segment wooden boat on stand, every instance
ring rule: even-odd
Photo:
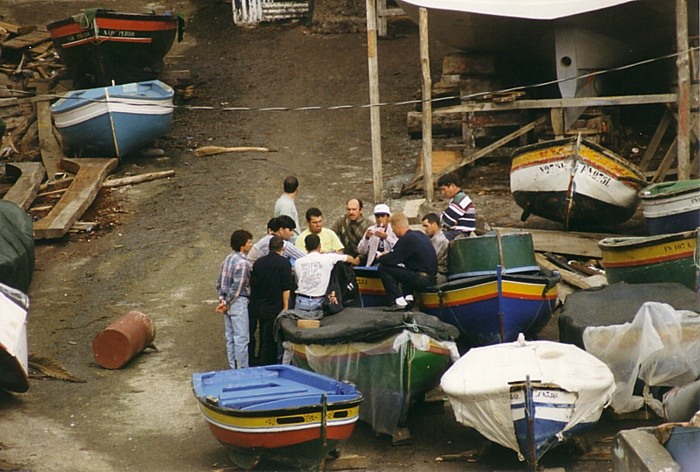
[[[646,220],[649,232],[652,235],[675,233],[694,230],[700,227],[700,179],[693,180],[656,183],[642,189],[639,194],[644,216]]]
[[[695,261],[695,256],[698,234],[698,230],[644,237],[622,237],[606,238],[598,242],[602,252],[602,262],[607,280],[610,284],[622,281],[629,283],[648,283],[675,282],[680,283],[691,289],[698,290],[698,268]]]
[[[362,394],[352,385],[288,365],[274,365],[250,368],[192,374],[193,393],[199,402],[200,410],[215,438],[228,449],[232,461],[238,466],[247,470],[253,467],[263,458],[310,470],[320,470],[326,456],[340,441],[348,439],[353,431],[359,415],[359,406],[363,399]]]
[[[639,201],[638,193],[646,183],[645,176],[641,170],[621,157],[593,142],[584,139],[580,136],[534,144],[517,149],[513,154],[510,176],[511,192],[516,202],[524,210],[521,218],[524,222],[531,213],[564,224],[564,229],[620,224],[631,218],[637,209]]]
[[[449,399],[458,422],[475,429],[488,439],[513,450],[534,469],[544,453],[567,438],[593,426],[610,400],[615,388],[614,376],[605,364],[575,345],[546,341],[525,341],[522,333],[516,342],[473,348],[462,357],[442,376],[441,387]]]
[[[532,338],[545,326],[557,305],[559,274],[540,269],[536,262],[531,233],[512,233],[504,235],[494,234],[455,240],[450,243],[448,259],[448,282],[420,293],[416,301],[424,312],[436,316],[442,321],[456,326],[461,334],[458,340],[461,353],[471,347],[515,341],[521,332]]]
[[[164,57],[170,49],[176,37],[181,41],[184,22],[180,17],[170,14],[162,15],[127,13],[98,8],[89,9],[65,19],[50,23],[46,26],[59,56],[76,76],[76,80],[79,86],[105,86],[152,79],[156,79]]]
[[[453,326],[442,322],[436,318],[419,312],[392,313],[370,308],[346,308],[337,314],[323,317],[318,328],[309,329],[297,325],[298,317],[305,314],[291,310],[282,314],[277,321],[277,335],[283,342],[286,357],[294,365],[338,380],[351,382],[364,394],[364,401],[360,413],[360,419],[368,423],[376,433],[388,434],[397,442],[407,438],[405,424],[412,404],[423,399],[425,394],[438,385],[441,376],[459,355],[454,340],[459,334]]]

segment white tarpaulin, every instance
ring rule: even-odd
[[[586,328],[583,333],[583,340],[586,350],[607,364],[614,374],[617,388],[610,405],[616,413],[636,411],[646,403],[659,415],[663,416],[662,403],[648,394],[648,386],[681,386],[696,380],[700,375],[700,313],[684,310],[676,310],[668,304],[653,302],[647,302],[640,308],[632,322],[617,325]],[[633,391],[638,378],[646,384],[643,396],[634,395]]]
[[[527,376],[542,383],[556,385],[569,392],[577,393],[574,411],[563,431],[568,430],[579,423],[591,423],[598,420],[603,409],[608,403],[614,389],[614,380],[609,368],[595,357],[574,345],[547,341],[519,341],[471,349],[442,376],[441,387],[448,396],[458,422],[466,426],[473,427],[490,440],[521,453],[515,433],[511,403],[510,383],[525,381]]]

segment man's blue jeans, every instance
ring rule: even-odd
[[[225,334],[227,354],[230,368],[232,369],[249,367],[249,355],[248,351],[249,335],[249,326],[248,307],[249,299],[244,297],[238,297],[232,304],[224,317],[225,323]]]

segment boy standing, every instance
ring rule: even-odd
[[[217,283],[217,289],[219,301],[216,311],[224,314],[226,347],[230,369],[249,367],[248,345],[249,341],[249,318],[248,313],[250,268],[247,255],[252,246],[252,234],[245,230],[235,230],[231,236],[230,244],[232,251],[223,261]]]

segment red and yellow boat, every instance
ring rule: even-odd
[[[103,9],[91,9],[62,20],[49,23],[47,27],[57,52],[61,58],[76,76],[78,88],[113,85],[112,81],[119,84],[156,78],[164,57],[170,49],[176,36],[181,40],[184,21],[180,17],[170,14],[161,15],[126,13]]]
[[[198,373],[192,375],[193,391],[200,405],[200,409],[214,437],[228,449],[230,457],[236,465],[245,469],[254,467],[262,457],[291,465],[317,470],[327,454],[336,447],[338,442],[349,438],[359,417],[359,405],[364,398],[352,384],[339,381],[289,365],[273,365],[243,369]]]

